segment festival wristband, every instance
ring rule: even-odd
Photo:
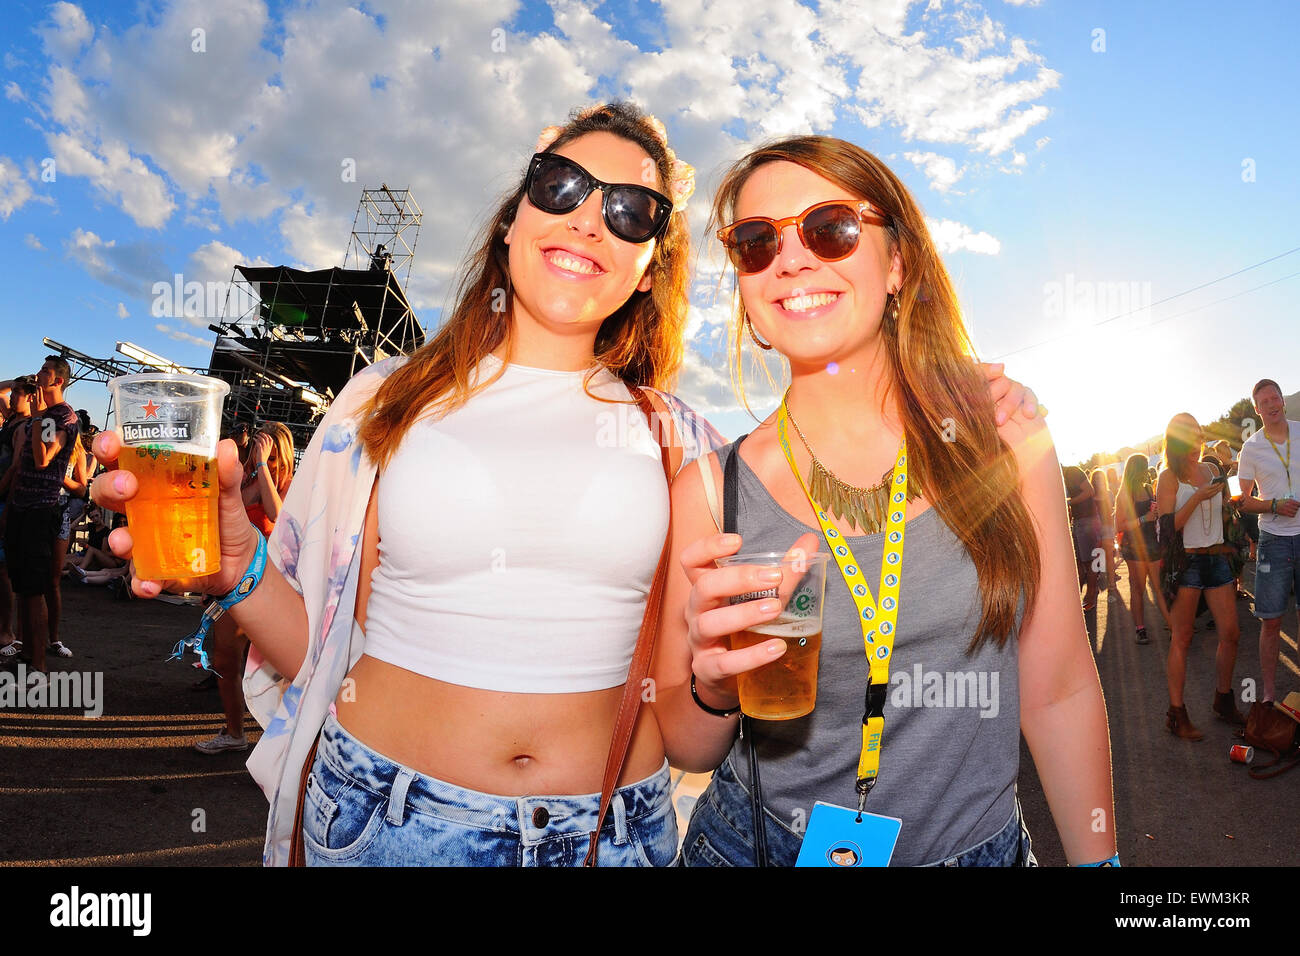
[[[1098,868],[1103,867],[1121,867],[1119,856],[1116,854],[1110,858],[1099,862],[1082,864],[1075,864],[1076,867]]]
[[[698,694],[696,686],[696,676],[692,671],[690,685],[690,691],[693,699],[698,706],[707,713],[715,717],[728,718],[740,712],[740,705],[730,709],[718,709],[704,703]]]
[[[246,598],[262,580],[267,562],[267,541],[259,529],[253,527],[258,540],[255,554],[248,568],[234,589],[209,604],[202,616],[195,632],[178,642],[168,660],[182,660],[186,646],[192,648],[199,658],[199,663],[203,670],[211,671],[208,656],[203,644],[211,627],[226,611]]]

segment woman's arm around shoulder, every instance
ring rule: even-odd
[[[998,431],[1018,458],[1021,493],[1035,524],[1041,556],[1041,576],[1034,606],[1027,608],[1018,638],[1022,730],[1034,760],[1068,860],[1076,865],[1109,859],[1116,851],[1109,739],[1104,700],[1080,604],[1077,574],[1059,461],[1047,427],[1041,420],[1012,419]]]

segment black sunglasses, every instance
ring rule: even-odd
[[[823,261],[834,262],[849,257],[857,247],[864,223],[888,227],[887,220],[878,215],[869,202],[830,201],[816,204],[797,215],[775,220],[765,217],[751,217],[737,221],[718,231],[717,236],[727,249],[730,260],[740,274],[752,274],[764,271],[778,256],[782,247],[784,229],[792,224],[796,225],[799,237],[805,248]]]
[[[550,214],[568,213],[579,207],[596,187],[602,191],[602,211],[604,222],[615,236],[632,243],[644,243],[658,236],[666,226],[672,212],[672,202],[668,197],[654,190],[638,185],[605,183],[595,178],[576,162],[554,153],[538,153],[532,157],[525,184],[526,195],[533,206]]]

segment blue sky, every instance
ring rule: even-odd
[[[1300,356],[1290,312],[1300,281],[1300,251],[1165,303],[1159,301],[1300,246],[1295,41],[1300,18],[1291,4],[975,2],[733,0],[633,2],[284,4],[179,2],[10,4],[0,67],[0,339],[3,377],[40,366],[43,334],[98,356],[129,340],[184,364],[206,365],[214,315],[152,315],[154,282],[227,280],[235,260],[325,266],[341,263],[361,185],[410,185],[427,211],[410,287],[422,321],[434,325],[458,259],[491,200],[520,172],[538,131],[577,106],[615,95],[633,97],[666,122],[674,145],[700,172],[692,217],[702,241],[707,196],[723,164],[767,136],[813,130],[854,140],[882,156],[910,186],[930,219],[981,351],[1039,392],[1064,461],[1154,434],[1178,410],[1213,419],[1266,375],[1300,390]],[[701,241],[700,282],[681,394],[731,436],[753,425],[731,395],[722,346],[728,309],[705,293],[717,285],[717,244]],[[106,397],[97,386],[77,384],[69,399],[102,417]],[[354,159],[357,182],[342,181],[340,165]]]

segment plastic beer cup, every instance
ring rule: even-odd
[[[771,720],[795,719],[811,713],[815,706],[822,630],[826,565],[829,555],[823,552],[804,554],[770,552],[730,556],[717,561],[721,567],[747,566],[774,567],[782,570],[782,580],[764,589],[731,598],[731,604],[774,598],[783,603],[779,617],[730,636],[733,650],[750,647],[776,637],[786,641],[787,650],[779,659],[737,676],[741,711],[752,718]]]
[[[220,379],[190,374],[146,373],[117,377],[109,382],[122,446],[117,466],[134,474],[140,487],[136,496],[126,504],[127,521],[133,540],[134,573],[141,578],[155,580],[201,577],[220,570],[217,497],[219,492],[216,463],[222,405],[230,386]]]

